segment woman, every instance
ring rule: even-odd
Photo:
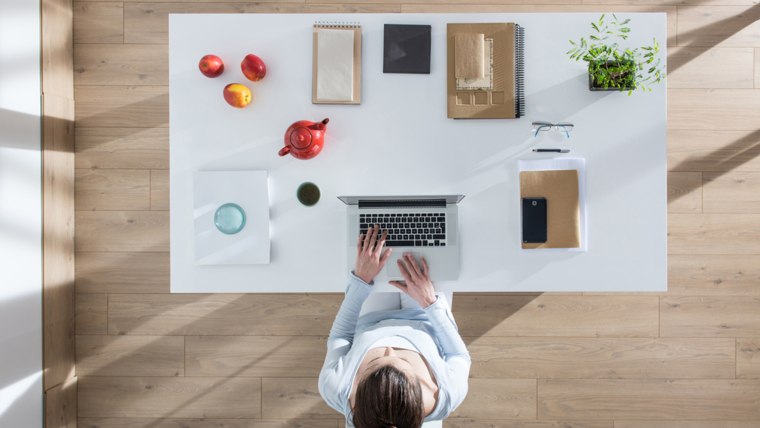
[[[388,232],[379,235],[379,228],[376,224],[367,234],[359,237],[356,265],[350,275],[345,297],[331,329],[327,344],[327,356],[319,377],[319,391],[326,402],[333,408],[346,416],[347,424],[360,428],[386,427],[407,428],[419,428],[424,421],[443,420],[465,399],[471,361],[468,351],[458,332],[446,298],[442,293],[436,294],[424,258],[418,263],[411,254],[405,254],[398,262],[404,281],[391,281],[401,292],[401,309],[370,312],[360,316],[361,307],[372,292],[373,279],[383,267],[391,252],[390,248],[384,247]]]

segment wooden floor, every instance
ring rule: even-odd
[[[481,295],[456,294],[453,310],[473,357],[469,396],[445,425],[449,427],[747,428],[760,426],[760,22],[760,7],[751,0],[648,0],[646,5],[626,6],[626,0],[543,0],[546,5],[466,4],[383,3],[327,4],[310,3],[172,2],[151,1],[74,1],[75,19],[77,364],[79,379],[79,424],[84,427],[342,427],[341,417],[324,405],[317,391],[317,378],[324,354],[325,338],[341,300],[341,295],[169,295],[169,279],[167,14],[174,12],[241,12],[664,11],[668,13],[669,97],[668,101],[669,225],[669,292],[662,294]]]

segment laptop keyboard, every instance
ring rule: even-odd
[[[388,230],[388,236],[385,245],[389,247],[397,247],[406,246],[411,247],[434,246],[446,246],[446,217],[444,212],[439,213],[393,213],[371,214],[360,214],[360,233],[365,233],[376,224],[380,226],[380,232]]]

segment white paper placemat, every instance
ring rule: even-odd
[[[196,263],[200,265],[269,264],[270,260],[268,177],[267,171],[201,171],[194,174],[194,205],[195,251]],[[244,210],[246,217],[245,227],[236,234],[228,235],[218,230],[213,220],[217,209],[225,203],[235,203]]]

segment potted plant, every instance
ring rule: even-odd
[[[567,53],[571,60],[588,62],[589,86],[590,91],[628,91],[629,96],[635,90],[651,91],[651,85],[661,82],[665,77],[658,55],[659,49],[659,43],[654,38],[652,45],[623,49],[618,44],[618,39],[626,40],[630,32],[630,18],[620,22],[613,13],[611,22],[605,21],[605,14],[602,14],[599,20],[591,23],[593,31],[588,38],[582,37],[576,42],[569,40],[572,47]]]

